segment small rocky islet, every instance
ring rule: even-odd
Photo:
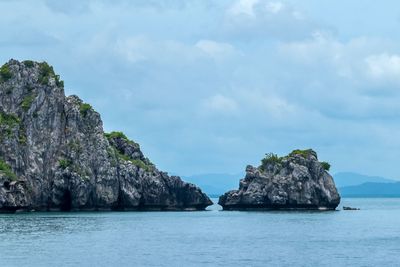
[[[309,149],[307,150],[295,150],[285,157],[280,157],[271,153],[266,155],[259,167],[247,166],[245,179],[240,180],[239,189],[230,191],[226,193],[219,198],[219,204],[226,210],[334,210],[340,204],[340,197],[332,177],[328,172],[330,165],[325,162],[319,162],[315,151]]]
[[[23,61],[11,60],[0,68],[0,211],[32,210],[45,211],[96,210],[203,210],[213,202],[194,184],[183,182],[178,176],[170,176],[166,173],[158,170],[142,153],[138,144],[130,140],[122,132],[104,133],[101,117],[89,104],[83,102],[76,95],[65,97],[63,81],[46,62]]]

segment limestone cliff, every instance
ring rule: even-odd
[[[164,172],[159,171],[142,153],[138,144],[130,140],[121,132],[104,133],[100,115],[88,104],[84,103],[76,96],[65,96],[62,82],[47,63],[11,60],[0,68],[0,211],[12,211],[20,209],[52,210],[202,210],[213,202],[196,186],[182,181],[179,177],[169,176]]]

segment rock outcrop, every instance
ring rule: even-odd
[[[332,177],[328,172],[330,165],[325,162],[318,162],[317,155],[313,150],[296,150],[284,157],[279,157],[273,154],[269,154],[262,160],[262,164],[257,168],[251,166],[247,166],[246,171],[246,177],[240,181],[239,190],[233,190],[226,193],[220,197],[219,204],[226,210],[255,210],[266,209],[264,210],[287,209],[334,210],[340,204],[340,198]]]
[[[0,211],[13,211],[21,209],[51,210],[202,210],[213,203],[197,186],[182,181],[179,177],[169,176],[164,172],[159,171],[142,153],[138,145],[119,132],[104,134],[100,115],[88,104],[84,103],[76,96],[65,96],[62,82],[47,63],[11,60],[0,68]]]

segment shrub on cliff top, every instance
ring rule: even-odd
[[[329,171],[331,166],[328,162],[321,162],[321,164],[324,169],[324,170]]]
[[[41,62],[43,63],[39,63],[39,76],[38,80],[41,84],[46,85],[48,84],[49,80],[50,77],[55,75],[54,71],[52,66],[48,65],[48,63],[46,62]]]
[[[53,77],[54,77],[56,85],[63,88],[64,86],[64,81],[60,80],[60,76],[55,74],[53,67],[47,64],[49,63],[45,62],[41,62],[43,63],[39,63],[39,76],[38,80],[41,84],[46,85],[48,84],[50,78]],[[33,67],[33,63],[32,61],[32,65]],[[30,63],[27,64],[30,65]]]
[[[263,159],[261,160],[261,164],[260,168],[263,170],[265,170],[265,167],[270,164],[279,164],[281,163],[283,158],[278,156],[277,154],[271,153],[267,153]]]
[[[60,76],[59,75],[55,75],[55,81],[57,86],[60,87],[64,88],[64,81],[60,80]]]
[[[3,81],[6,81],[12,78],[12,74],[8,66],[9,65],[4,64],[0,69],[0,76]]]
[[[89,113],[87,112],[92,109],[91,105],[86,103],[82,103],[79,108],[80,112],[82,116],[87,117],[85,116]]]
[[[107,139],[109,140],[115,138],[119,138],[124,140],[128,142],[128,143],[136,146],[139,147],[139,144],[129,139],[128,138],[123,132],[116,131],[112,131],[114,132],[104,134]]]
[[[299,155],[305,157],[307,157],[309,155],[312,150],[313,149],[308,149],[304,150],[296,149],[297,150],[293,150],[289,155],[290,156]]]
[[[23,63],[26,67],[30,68],[34,67],[34,62],[31,60],[27,60],[23,61]]]
[[[125,140],[129,140],[128,139],[124,133],[122,133],[124,132],[114,131],[110,133],[105,133],[106,138],[109,139],[116,138],[120,138]]]

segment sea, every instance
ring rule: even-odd
[[[315,212],[271,211],[267,212],[222,211],[220,206],[215,204],[206,211],[194,212],[82,212],[50,213],[34,212],[30,213],[0,214],[0,266],[242,266],[400,266],[400,198],[344,198],[337,211]],[[348,211],[342,210],[343,205],[359,208],[361,210]]]

